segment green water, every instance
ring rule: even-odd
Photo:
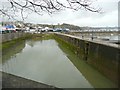
[[[103,87],[115,87],[115,86],[111,81],[106,78],[96,70],[90,66],[85,62],[81,60],[71,51],[71,47],[63,42],[59,40],[56,41],[55,39],[50,39],[46,40],[27,40],[18,44],[7,50],[3,51],[2,63],[0,64],[0,68],[2,65],[2,71],[16,75],[22,77],[33,80],[39,82],[54,86],[61,88],[87,88],[98,87],[96,88]]]

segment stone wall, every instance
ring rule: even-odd
[[[56,33],[55,35],[57,36],[63,40],[74,45],[77,49],[76,48],[77,52],[77,56],[78,55],[84,60],[92,66],[99,70],[99,71],[107,77],[114,82],[118,84],[118,75],[119,77],[118,73],[119,55],[119,51],[120,49],[116,46],[111,46],[103,43],[102,45],[102,42],[100,43],[93,41],[89,41],[78,38],[74,36],[63,34]]]
[[[15,32],[17,33],[12,33],[0,34],[0,43],[3,42],[9,41],[15,39],[22,37],[26,34],[22,32]]]

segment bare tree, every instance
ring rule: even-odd
[[[28,16],[23,14],[25,13],[22,12],[27,12],[29,11],[30,13],[34,12],[40,15],[44,14],[42,13],[44,12],[48,12],[46,13],[51,14],[57,11],[59,11],[63,10],[67,8],[68,9],[72,9],[76,11],[81,10],[79,9],[84,9],[88,11],[94,12],[98,12],[99,14],[100,10],[99,8],[97,9],[98,8],[93,8],[92,3],[94,1],[88,0],[8,0],[9,5],[10,5],[9,9],[7,8],[1,7],[0,10],[0,14],[3,15],[7,16],[9,18],[14,18],[16,14],[17,16],[19,12],[20,13],[23,20],[24,19]]]

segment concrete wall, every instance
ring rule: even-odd
[[[78,36],[82,35],[80,36],[84,35],[82,36],[92,36],[89,34],[93,34],[93,36],[111,36],[111,34],[116,35],[120,34],[117,32],[119,31],[114,31],[104,32],[106,31],[98,32],[94,32],[96,31],[91,32],[85,31],[87,32],[69,32],[69,34]]]
[[[22,32],[15,32],[17,33],[12,33],[0,34],[0,43],[3,42],[9,41],[15,39],[22,37],[26,34]]]
[[[119,48],[112,47],[105,45],[97,43],[89,42],[88,51],[87,62],[91,64],[95,67],[106,76],[112,80],[113,81],[117,83],[118,83],[118,72],[119,56]]]
[[[42,90],[39,88],[42,88],[46,90],[47,90],[47,88],[51,89],[52,90],[59,90],[59,88],[56,88],[56,87],[45,84],[38,82],[28,79],[14,75],[4,72],[1,72],[0,70],[0,74],[2,74],[2,88],[3,90],[6,89],[11,88],[12,89],[16,88],[14,89],[19,88],[25,89],[28,88],[35,90],[33,88]]]
[[[108,45],[101,42],[102,43],[98,43],[94,41],[88,41],[80,39],[74,36],[62,34],[54,34],[63,40],[74,45],[75,47],[76,45],[77,55],[79,56],[88,63],[90,64],[97,69],[107,77],[114,82],[118,84],[118,72],[119,56],[119,51],[120,49],[116,46]],[[95,78],[97,78],[96,76]]]

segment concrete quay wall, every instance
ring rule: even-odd
[[[107,37],[119,36],[119,33],[117,32],[69,32],[70,35],[79,36],[83,36],[85,39],[85,37],[88,38],[86,37],[90,38],[93,37],[98,39],[104,37],[108,38]]]
[[[0,34],[0,43],[13,40],[14,39],[15,39],[25,36],[25,33],[21,32],[15,32],[17,33],[12,33]]]
[[[16,88],[20,88],[24,89],[28,88],[32,89],[33,88],[37,88],[41,90],[40,88],[47,89],[45,90],[49,89],[54,90],[58,90],[60,89],[53,86],[45,84],[38,82],[28,79],[18,76],[14,75],[4,72],[1,72],[0,70],[0,75],[2,75],[2,88],[4,89],[11,88],[15,89]],[[62,90],[61,88],[60,90]]]
[[[76,53],[77,52],[76,54],[81,58],[83,59],[81,60],[85,60],[88,64],[90,64],[103,74],[111,80],[117,84],[118,84],[119,77],[118,73],[119,59],[119,52],[120,48],[116,45],[113,45],[101,42],[90,41],[84,40],[74,36],[65,34],[56,33],[55,35],[65,41],[72,44],[73,45],[77,48],[76,51],[77,49]]]

